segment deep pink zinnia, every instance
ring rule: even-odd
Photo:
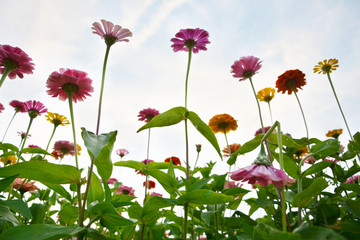
[[[35,100],[31,100],[24,102],[24,108],[27,113],[28,111],[29,116],[32,118],[34,118],[41,115],[42,113],[46,113],[47,111],[47,110],[44,105],[40,102]]]
[[[155,109],[149,108],[145,109],[144,109],[140,111],[138,115],[139,119],[137,120],[142,121],[149,122],[151,119],[158,115],[159,115],[159,111]]]
[[[210,34],[206,31],[202,29],[198,28],[195,29],[182,29],[174,36],[177,38],[172,38],[171,40],[173,43],[172,47],[174,52],[181,51],[187,51],[188,53],[189,49],[191,49],[193,53],[198,53],[200,49],[201,50],[207,50],[206,45],[210,43],[208,39]]]
[[[120,156],[121,158],[127,155],[128,154],[130,153],[125,149],[117,149],[116,152],[116,154]]]
[[[3,105],[3,104],[0,103],[0,113],[5,109]]]
[[[18,112],[22,112],[22,113],[26,112],[24,104],[25,103],[17,100],[14,100],[10,102],[10,106],[14,107],[15,111]]]
[[[240,60],[233,62],[235,63],[231,66],[232,70],[231,72],[234,73],[233,77],[238,78],[240,78],[239,81],[245,80],[250,77],[251,77],[258,72],[257,71],[262,67],[260,59],[253,56],[247,56],[245,57],[241,57]]]
[[[56,141],[53,148],[55,152],[59,153],[57,154],[62,154],[62,156],[69,155],[74,156],[75,154],[74,143],[68,142],[70,141],[62,140],[58,140],[60,141]],[[79,149],[78,150],[79,152]]]
[[[146,159],[140,162],[144,163],[146,165],[151,162],[153,162],[155,161],[150,159]],[[139,170],[136,170],[134,171],[138,173],[136,174],[140,174],[146,176],[146,174],[145,174]]]
[[[149,195],[152,197],[155,196],[162,197],[163,195],[159,193],[155,192],[153,192]]]
[[[21,136],[22,139],[24,139],[26,135],[26,132],[20,131],[21,132],[17,132],[19,136]],[[27,138],[30,138],[31,136],[31,134],[29,134],[28,133]]]
[[[283,184],[289,186],[290,184],[295,182],[295,180],[288,177],[283,171],[267,165],[261,164],[253,164],[251,165],[232,172],[230,172],[230,179],[237,181],[244,181],[242,182],[248,181],[249,184],[254,184],[256,183],[262,186],[267,186],[272,183],[277,187],[282,188]]]
[[[15,79],[17,75],[19,78],[23,78],[23,74],[32,74],[34,69],[34,64],[31,59],[24,51],[17,47],[13,47],[9,45],[0,45],[0,74],[4,74],[5,70],[10,71],[11,71],[8,76],[11,79]]]
[[[263,129],[261,128],[260,128],[255,132],[254,136],[256,136],[263,133]],[[267,131],[272,127],[270,126],[266,126],[268,127],[264,127],[264,129],[265,133],[269,132]],[[276,133],[276,130],[274,130],[273,133]]]
[[[47,93],[53,97],[59,96],[60,100],[64,101],[68,99],[69,95],[72,95],[72,99],[76,104],[77,100],[82,101],[88,96],[92,96],[89,94],[95,90],[91,87],[92,81],[88,76],[87,78],[87,73],[82,71],[71,69],[66,69],[60,68],[58,72],[54,71],[49,77],[46,84],[48,88]]]
[[[41,147],[37,145],[31,144],[27,146],[29,147],[27,148],[37,148],[41,149]]]
[[[118,25],[115,25],[112,23],[103,19],[102,18],[101,22],[103,26],[101,26],[98,22],[94,22],[92,27],[93,33],[98,35],[105,40],[106,44],[111,46],[112,45],[117,42],[129,42],[129,40],[125,38],[133,36],[130,30],[122,27]]]
[[[352,183],[359,184],[359,175],[354,175],[356,176],[353,176],[347,179],[346,183]]]
[[[134,196],[135,190],[131,187],[126,186],[122,185],[121,185],[115,190],[115,194],[125,195]]]

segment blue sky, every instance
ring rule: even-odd
[[[97,107],[105,45],[99,36],[92,34],[91,23],[105,19],[129,29],[134,33],[129,43],[117,43],[111,49],[107,70],[100,132],[119,131],[114,149],[125,148],[131,153],[124,159],[141,160],[146,159],[147,132],[135,133],[143,124],[137,121],[137,113],[144,108],[156,108],[161,112],[184,104],[184,90],[187,52],[172,52],[170,39],[182,28],[203,28],[210,33],[208,50],[193,55],[189,83],[188,109],[197,113],[206,123],[216,114],[228,113],[238,121],[238,130],[228,135],[229,142],[242,144],[252,138],[254,133],[260,126],[255,99],[248,81],[240,82],[230,74],[231,65],[242,56],[253,55],[263,60],[262,67],[253,80],[257,91],[266,87],[275,87],[276,78],[288,69],[299,69],[306,74],[307,84],[298,94],[307,119],[310,136],[324,139],[328,130],[343,128],[345,133],[339,138],[345,145],[349,138],[326,76],[313,73],[312,69],[317,62],[330,58],[339,58],[340,68],[332,74],[333,82],[353,133],[360,129],[360,116],[357,110],[359,85],[360,19],[359,14],[360,2],[355,0],[281,1],[272,0],[254,1],[176,0],[172,1],[144,0],[102,1],[98,0],[78,1],[30,1],[21,0],[3,2],[0,20],[3,24],[0,44],[7,44],[20,47],[33,58],[35,65],[34,75],[26,75],[24,79],[6,80],[1,89],[0,101],[7,109],[0,115],[1,137],[14,111],[8,104],[12,100],[41,100],[49,110],[69,117],[68,103],[46,95],[46,80],[51,73],[62,67],[85,71],[93,81],[95,91],[90,98],[75,105],[75,116],[79,143],[84,147],[80,135],[80,126],[95,132]],[[184,125],[152,130],[150,158],[156,161],[162,161],[169,156],[176,156],[184,161],[185,151]],[[294,95],[277,94],[272,102],[273,119],[280,121],[283,130],[297,139],[306,135],[300,111]],[[225,173],[229,168],[220,161],[214,150],[194,129],[190,128],[190,154],[193,166],[196,157],[195,144],[203,144],[203,150],[200,156],[199,166],[209,161],[219,161],[217,169],[218,173]],[[45,147],[53,127],[41,116],[35,120],[30,132],[32,136],[27,143]],[[25,131],[28,123],[28,116],[19,113],[10,129],[6,140],[17,145],[19,141],[16,131]],[[114,175],[129,186],[135,175],[123,169],[115,168]],[[60,127],[53,140],[72,140],[71,127]],[[251,164],[258,150],[252,154],[240,156],[237,167]],[[271,125],[266,104],[261,104],[265,125]],[[84,168],[90,162],[84,150],[80,158]],[[221,148],[225,147],[225,140],[222,134],[216,134]],[[62,163],[71,164],[72,159],[66,158]],[[113,162],[119,161],[114,153]]]

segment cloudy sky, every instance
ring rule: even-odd
[[[130,153],[125,159],[141,161],[146,158],[147,131],[135,133],[143,124],[136,119],[140,110],[150,107],[163,112],[173,107],[183,106],[187,52],[173,52],[170,40],[182,28],[203,28],[210,33],[208,50],[193,55],[189,81],[188,108],[198,114],[206,123],[216,114],[228,113],[238,121],[238,130],[228,134],[229,142],[242,144],[251,139],[260,125],[256,103],[249,81],[240,82],[230,74],[230,66],[242,56],[254,55],[263,61],[260,72],[252,78],[257,91],[266,87],[274,87],[278,76],[289,69],[299,69],[306,74],[307,84],[298,94],[305,113],[311,137],[324,139],[328,130],[343,128],[345,133],[339,138],[346,145],[349,137],[326,76],[314,74],[312,69],[317,62],[330,58],[339,58],[340,68],[331,75],[344,111],[353,134],[360,129],[360,115],[358,110],[360,82],[359,61],[360,45],[360,1],[320,0],[316,1],[274,0],[251,1],[239,0],[133,0],[111,1],[89,0],[84,1],[56,0],[49,1],[32,0],[3,1],[0,19],[2,30],[0,43],[21,47],[35,62],[35,74],[27,75],[22,79],[6,80],[0,91],[0,102],[7,108],[0,115],[0,135],[2,136],[14,112],[8,104],[11,100],[38,100],[44,103],[50,112],[56,112],[69,117],[68,104],[46,94],[46,81],[49,75],[60,68],[69,68],[85,71],[93,81],[95,90],[91,97],[75,105],[75,117],[79,144],[84,147],[80,134],[80,126],[95,132],[102,67],[106,43],[91,31],[92,23],[104,19],[132,30],[133,36],[128,43],[117,43],[111,48],[107,69],[100,132],[119,131],[114,148],[127,148]],[[184,124],[169,127],[153,129],[151,133],[150,159],[161,161],[170,156],[177,156],[183,161],[185,157],[185,143]],[[294,95],[277,94],[272,102],[273,119],[280,121],[283,130],[296,138],[304,137],[306,133],[300,110]],[[200,156],[199,166],[211,160],[218,161],[216,172],[225,173],[229,168],[221,162],[215,151],[200,134],[190,127],[191,166],[196,158],[195,144],[203,144],[203,150]],[[30,132],[32,136],[27,142],[45,148],[53,127],[41,115],[34,122]],[[25,114],[19,114],[15,119],[5,140],[18,146],[20,140],[16,132],[26,130],[30,118]],[[116,166],[113,176],[131,186],[136,175]],[[54,140],[72,140],[71,127],[58,127]],[[257,152],[238,158],[237,167],[249,165],[257,154]],[[271,125],[267,105],[261,103],[265,125]],[[90,161],[84,150],[80,158],[82,168],[86,168]],[[224,135],[216,134],[221,148],[225,147]],[[65,158],[61,163],[72,164],[72,158]],[[134,187],[140,192],[143,179]],[[113,162],[121,160],[113,153]]]

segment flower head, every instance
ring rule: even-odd
[[[337,139],[338,139],[338,137],[342,134],[343,130],[344,129],[336,129],[332,130],[329,130],[327,134],[326,133],[326,137],[330,137],[329,138],[331,137]]]
[[[132,187],[124,186],[125,185],[121,185],[115,190],[115,194],[123,195],[136,196],[134,195],[135,191]]]
[[[175,36],[175,38],[170,39],[173,43],[172,47],[174,52],[181,51],[187,51],[192,50],[193,53],[198,53],[200,49],[201,50],[207,50],[206,45],[210,43],[208,39],[210,34],[206,31],[202,29],[198,28],[194,29],[181,29]]]
[[[125,149],[117,149],[116,152],[116,154],[120,156],[121,158],[127,155],[128,154],[130,153]]]
[[[209,124],[208,124],[211,130],[215,133],[221,132],[223,133],[227,133],[232,130],[233,131],[235,131],[236,130],[238,126],[236,120],[231,116],[227,114],[218,114],[220,115],[216,115],[209,120]]]
[[[154,181],[150,180],[148,182],[148,187],[147,185],[148,189],[150,189],[155,188],[156,184]],[[146,182],[147,181],[143,182],[143,187],[145,187],[146,183]]]
[[[231,66],[233,75],[233,77],[238,78],[240,78],[239,81],[243,81],[256,74],[261,67],[261,62],[259,58],[252,56],[245,56],[247,57],[242,57]]]
[[[25,111],[28,112],[28,113],[31,118],[35,118],[43,113],[47,112],[47,110],[44,105],[40,102],[35,100],[29,100],[24,103]]]
[[[17,132],[20,137],[21,135],[21,139],[24,139],[26,136],[26,132],[20,131],[21,132]],[[27,138],[31,137],[31,134],[29,134],[28,133]]]
[[[25,107],[25,106],[24,102],[18,101],[19,100],[14,100],[10,102],[10,106],[14,107],[15,111],[18,112],[22,112],[22,113],[26,112]]]
[[[307,147],[302,147],[304,148],[300,148],[295,151],[293,158],[301,158],[307,156],[309,153],[309,148]]]
[[[260,128],[255,132],[254,136],[256,136],[260,134],[263,134],[263,129],[261,128]],[[272,126],[266,126],[268,127],[264,127],[264,131],[266,134],[268,132],[271,127]],[[274,129],[273,133],[277,132],[275,130]]]
[[[288,94],[290,94],[294,91],[298,92],[298,88],[301,89],[306,83],[305,74],[301,71],[297,69],[293,70],[289,70],[280,75],[277,80],[276,83],[277,92],[281,92],[284,94],[287,90]]]
[[[3,105],[3,104],[0,103],[0,113],[5,109]]]
[[[273,88],[270,87],[266,88],[265,88],[259,91],[258,90],[257,97],[260,100],[258,101],[263,101],[268,103],[273,99],[275,95],[275,91],[277,91]]]
[[[31,144],[27,146],[29,147],[27,148],[37,148],[41,149],[41,147],[37,145]]]
[[[156,196],[162,197],[163,195],[159,193],[153,192],[150,194],[151,197]]]
[[[11,71],[8,76],[11,79],[15,79],[17,75],[19,78],[23,78],[23,74],[32,74],[34,69],[34,64],[31,59],[24,51],[17,47],[13,47],[8,45],[0,45],[0,73],[2,74],[6,71],[4,70]]]
[[[70,123],[66,117],[57,113],[55,113],[47,112],[47,115],[45,115],[47,121],[48,121],[53,124],[54,124],[55,127],[60,126],[58,125],[64,126],[70,124]]]
[[[318,73],[319,74],[323,73],[324,74],[331,73],[331,72],[336,70],[337,67],[339,67],[337,59],[329,59],[327,60],[323,60],[323,62],[318,62],[318,65],[315,66],[313,70],[314,70],[314,73]]]
[[[60,141],[56,141],[53,148],[57,155],[58,156],[62,157],[61,158],[67,155],[75,156],[75,152],[74,143],[68,142],[70,141],[62,140],[58,140]],[[77,145],[78,155],[80,155],[80,151],[81,149],[79,145]],[[57,159],[56,156],[55,158]]]
[[[145,109],[144,109],[139,112],[138,117],[139,119],[137,120],[142,121],[149,122],[151,119],[158,115],[159,115],[159,111],[155,109],[149,108]]]
[[[226,181],[224,184],[224,189],[228,189],[234,187],[241,187],[242,185],[243,184],[239,185],[241,184],[234,181]]]
[[[6,156],[0,157],[0,163],[1,161],[4,165],[4,166],[8,165],[12,165],[17,163],[17,157],[14,155],[8,155],[10,156]]]
[[[146,159],[142,161],[141,162],[146,165],[151,162],[153,162],[155,161],[150,159]],[[136,174],[140,174],[145,176],[147,174],[145,174],[139,170],[136,170],[134,171],[138,173]]]
[[[229,146],[230,150],[230,154],[231,154],[238,150],[241,146],[241,144],[235,143],[230,145]],[[221,151],[223,152],[225,157],[229,157],[229,151],[228,147],[226,147]]]
[[[107,184],[112,184],[112,185],[116,183],[117,182],[119,181],[115,178],[110,178],[107,180]]]
[[[346,183],[352,183],[359,184],[359,175],[354,175],[356,176],[353,176],[347,179]]]
[[[29,191],[30,192],[34,192],[38,190],[38,189],[34,184],[36,183],[33,181],[29,182],[29,181],[24,179],[18,178],[16,178],[13,183],[13,189],[17,189],[17,190],[25,192]]]
[[[49,77],[46,83],[48,88],[47,93],[53,97],[59,97],[60,100],[65,101],[71,94],[72,99],[75,103],[78,101],[83,101],[86,97],[91,95],[89,94],[95,90],[91,87],[92,81],[88,76],[87,78],[87,73],[77,70],[60,68],[59,72],[54,71]]]
[[[181,166],[181,162],[179,158],[173,156],[168,158],[167,158],[163,161],[166,162],[170,162],[171,161],[174,165],[178,165]]]
[[[130,30],[122,27],[118,25],[115,25],[112,23],[103,19],[102,18],[101,22],[103,26],[100,25],[100,23],[96,22],[93,23],[93,28],[92,26],[93,33],[98,35],[103,39],[104,39],[106,44],[109,46],[113,45],[117,42],[128,42],[130,41],[126,38],[132,36],[132,34]]]
[[[56,160],[63,159],[64,155],[62,152],[58,151],[54,151],[51,153]]]
[[[196,150],[199,154],[201,151],[202,145],[200,144],[195,144],[196,148]]]

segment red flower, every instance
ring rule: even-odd
[[[172,156],[174,157],[170,157],[164,160],[166,161],[163,162],[170,162],[170,159],[174,165],[178,165],[181,166],[181,162],[179,158]]]
[[[298,89],[303,89],[300,87],[302,87],[307,84],[306,83],[305,74],[301,71],[297,69],[295,70],[288,70],[278,77],[278,79],[276,82],[276,88],[278,88],[277,92],[281,92],[284,94],[287,90],[288,94],[290,94],[294,91],[298,92]]]
[[[15,111],[18,112],[22,112],[22,113],[26,112],[25,107],[25,106],[24,102],[18,101],[19,100],[14,100],[10,102],[10,106],[14,107]]]
[[[145,109],[144,109],[140,111],[138,115],[139,119],[137,120],[142,121],[149,122],[150,120],[159,114],[159,111],[155,109],[149,108]]]
[[[148,182],[148,189],[150,189],[155,188],[155,184],[156,185],[154,181],[150,180]],[[147,181],[143,182],[143,187],[145,187],[146,183],[146,182]]]
[[[240,60],[233,62],[235,63],[231,66],[232,70],[232,73],[234,73],[233,77],[237,78],[241,78],[238,80],[241,81],[245,80],[250,77],[251,77],[256,74],[261,67],[261,63],[260,59],[253,56],[248,56],[244,57],[241,57]]]

